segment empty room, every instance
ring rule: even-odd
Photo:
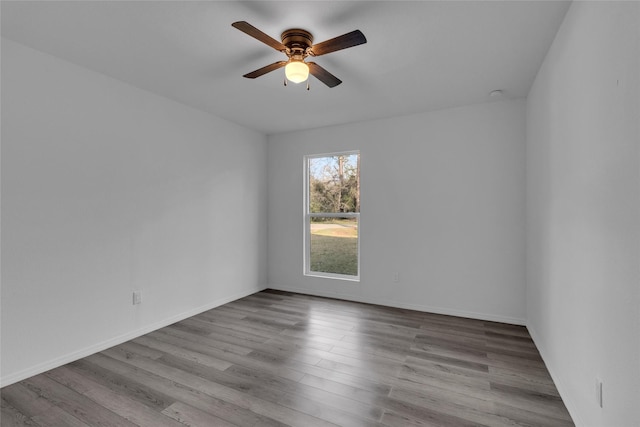
[[[388,426],[563,426],[636,427],[640,425],[640,1],[7,1],[1,2],[1,249],[0,382],[1,426]]]

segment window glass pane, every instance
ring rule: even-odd
[[[322,218],[310,216],[310,271],[318,272],[358,276],[358,218]]]
[[[360,212],[359,193],[359,154],[344,154],[331,156],[310,158],[308,167],[309,175],[309,193],[308,208],[310,213],[323,213]]]

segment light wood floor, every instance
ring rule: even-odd
[[[383,307],[267,290],[209,311],[118,346],[2,389],[2,426],[20,425],[65,427],[82,426],[291,426],[302,427],[325,426],[574,426],[569,415],[532,340],[524,327]]]

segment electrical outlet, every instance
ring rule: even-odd
[[[598,378],[596,378],[596,401],[600,408],[604,407],[603,406],[603,393],[602,395],[603,389],[603,385],[602,381]]]
[[[133,295],[132,300],[133,305],[137,305],[141,303],[141,292],[139,291],[133,291]]]

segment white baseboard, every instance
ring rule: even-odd
[[[539,352],[556,387],[576,427],[586,426],[587,424],[582,421],[576,406],[562,381],[555,371],[554,367],[547,363],[547,353],[545,347],[541,343],[540,337],[530,323],[526,325],[526,326],[529,333],[533,340],[535,345]]]
[[[11,374],[0,377],[0,387],[4,387],[69,363],[107,349],[143,335],[214,308],[255,293],[265,289],[267,287],[257,288],[258,289],[247,290],[228,297],[222,298],[201,306],[170,317],[138,329],[90,346],[73,352],[57,358]]]
[[[408,309],[417,311],[461,317],[482,320],[526,326],[526,319],[498,315],[459,310],[455,309],[415,304],[410,304],[388,300],[379,300],[375,298],[365,297],[347,294],[342,294],[330,292],[320,292],[297,288],[269,285],[268,288],[276,290],[338,299],[379,305],[397,308]]]

